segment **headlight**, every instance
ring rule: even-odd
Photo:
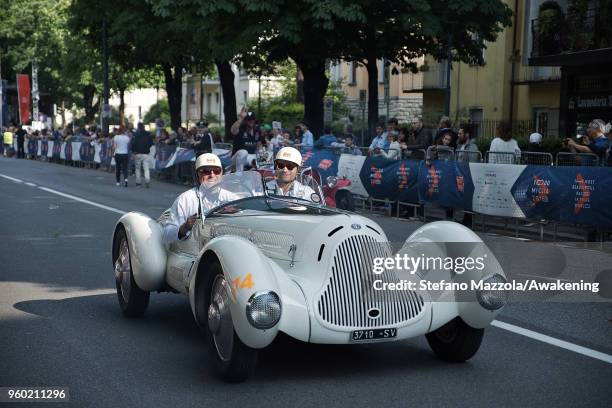
[[[501,289],[507,281],[501,274],[493,274],[483,280],[484,286],[484,290],[478,290],[476,293],[479,304],[486,309],[491,310],[495,310],[499,309],[506,304],[508,295],[506,289]],[[488,284],[492,289],[486,289]]]
[[[276,325],[280,319],[281,315],[281,305],[279,297],[275,292],[269,291],[255,292],[250,298],[246,306],[246,315],[248,320],[251,325],[258,329],[269,329]]]

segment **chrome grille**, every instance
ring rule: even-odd
[[[333,257],[331,265],[331,271],[328,282],[318,301],[318,312],[321,319],[329,324],[342,327],[353,327],[362,328],[396,326],[416,318],[424,309],[424,299],[417,293],[409,290],[395,291],[374,291],[373,286],[374,280],[380,279],[386,282],[399,282],[394,271],[385,270],[381,275],[376,275],[372,272],[373,258],[378,257],[391,257],[391,249],[388,244],[376,241],[373,237],[365,235],[357,235],[351,237],[339,244]],[[373,308],[379,308],[380,316],[375,319],[368,317],[368,311]]]

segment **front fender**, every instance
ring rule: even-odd
[[[130,253],[130,258],[134,279],[139,288],[145,291],[152,291],[161,289],[165,284],[165,274],[167,258],[167,254],[162,239],[162,230],[160,225],[154,220],[144,214],[136,212],[129,212],[121,217],[117,222],[113,236],[113,247],[118,229],[122,227],[125,229]]]
[[[406,251],[417,256],[425,252],[426,256],[439,257],[470,257],[474,259],[484,256],[484,270],[478,270],[474,269],[460,274],[453,271],[437,270],[429,272],[424,277],[427,281],[436,282],[442,281],[459,283],[464,282],[471,288],[471,282],[480,280],[495,273],[505,276],[502,268],[495,256],[483,242],[481,238],[470,229],[458,223],[446,221],[440,221],[427,224],[416,231],[407,239],[405,248],[412,247]],[[430,331],[437,329],[455,317],[459,316],[469,325],[475,328],[486,328],[501,310],[490,311],[480,305],[476,297],[476,291],[468,290],[466,291],[447,291],[438,298],[432,301],[432,319]],[[469,252],[462,252],[460,245],[452,245],[452,243],[474,243]]]
[[[230,307],[234,328],[241,341],[251,348],[264,348],[272,342],[281,328],[286,331],[294,337],[307,341],[309,333],[309,321],[305,300],[299,288],[274,262],[269,259],[250,241],[242,237],[226,235],[213,239],[203,248],[193,269],[195,273],[190,277],[189,288],[190,303],[195,316],[196,312],[196,302],[198,295],[196,282],[198,273],[206,273],[207,268],[200,263],[216,258],[221,264],[225,278],[232,288],[230,295]],[[253,327],[248,321],[246,315],[246,306],[249,299],[253,294],[260,291],[273,291],[278,294],[281,300],[281,320],[271,329],[263,330]],[[240,287],[250,273],[251,287]],[[295,322],[304,322],[301,326]],[[196,319],[202,323],[196,314]]]

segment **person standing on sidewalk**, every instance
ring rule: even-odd
[[[131,145],[132,151],[135,156],[135,166],[136,186],[141,186],[141,171],[144,171],[145,187],[149,188],[150,184],[149,155],[151,147],[154,143],[152,135],[144,129],[143,123],[138,123],[137,130]]]
[[[116,185],[121,186],[121,179],[120,176],[122,171],[124,175],[124,186],[128,188],[128,167],[129,151],[130,139],[124,126],[122,125],[117,135],[114,136],[113,141],[113,150],[116,167]]]

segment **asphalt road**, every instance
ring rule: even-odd
[[[481,235],[512,273],[548,279],[569,275],[569,279],[595,279],[601,283],[601,293],[573,298],[561,293],[534,299],[520,299],[507,306],[497,320],[544,336],[543,341],[498,327],[488,328],[479,353],[466,364],[448,364],[435,358],[424,338],[385,344],[349,346],[306,345],[283,336],[261,353],[256,375],[244,384],[226,384],[217,379],[210,370],[203,338],[195,324],[186,297],[172,294],[152,294],[146,317],[136,320],[123,319],[117,303],[110,254],[110,237],[119,213],[45,190],[49,189],[123,211],[138,210],[155,217],[186,187],[153,181],[152,189],[116,187],[112,173],[23,160],[0,158],[0,379],[0,387],[64,386],[70,388],[71,407],[159,407],[252,406],[258,403],[278,407],[379,406],[483,407],[500,406],[542,407],[610,406],[612,402],[612,364],[577,352],[582,347],[610,360],[612,353],[612,273],[609,253],[573,245],[526,242],[499,236]],[[403,241],[420,223],[375,217],[392,241]],[[553,345],[556,339],[566,342],[564,348]]]

